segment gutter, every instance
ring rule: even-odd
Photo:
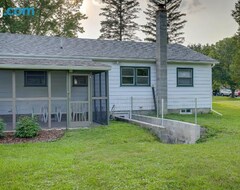
[[[215,111],[217,110],[212,109],[210,110],[220,116],[223,116],[223,114],[220,114],[222,113]]]
[[[192,64],[200,63],[203,64],[211,64],[216,65],[214,64],[219,64],[219,62],[218,61],[214,61],[210,62],[195,60],[197,61],[191,61],[177,60],[168,60],[168,62],[169,64],[174,63],[172,64],[180,63],[185,64],[183,63],[187,64],[185,63]]]
[[[212,64],[212,68],[214,68],[216,64]],[[218,64],[219,64],[219,63],[218,62]]]

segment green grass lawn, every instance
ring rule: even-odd
[[[240,101],[240,97],[236,97],[234,98],[223,96],[216,96],[213,98],[213,102],[226,101]]]
[[[240,101],[229,101],[225,98],[226,101],[220,100],[214,100],[214,109],[223,114],[223,117],[213,114],[199,115],[199,123],[214,132],[214,136],[208,139],[204,142],[193,145],[176,145],[162,144],[153,136],[148,131],[129,124],[114,122],[108,127],[102,127],[91,129],[70,131],[59,141],[48,143],[33,143],[13,145],[0,145],[0,189],[94,189],[101,189],[105,190],[120,189],[185,189],[224,189],[240,189]],[[194,116],[186,116],[170,115],[167,117],[179,119],[186,121],[194,121]]]

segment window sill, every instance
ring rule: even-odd
[[[120,87],[152,87],[149,85],[120,85]]]
[[[181,85],[177,85],[176,87],[195,87],[193,86]]]

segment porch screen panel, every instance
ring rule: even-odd
[[[63,71],[51,71],[51,127],[54,128],[66,128],[67,124],[67,72]]]
[[[107,104],[107,100],[93,100],[93,120],[95,123],[104,124],[102,125],[107,125],[108,123]]]
[[[18,122],[21,117],[25,117],[26,116],[30,117],[35,118],[37,122],[40,126],[41,128],[46,129],[48,128],[48,115],[49,111],[48,102],[47,100],[31,100],[17,99],[16,104],[16,121]]]
[[[0,70],[0,117],[6,125],[5,128],[6,131],[13,130],[13,125],[12,116],[13,112],[12,109],[13,103],[12,96],[13,98],[12,87],[12,71],[8,70]]]
[[[100,124],[104,124],[104,125],[108,124],[108,111],[107,104],[108,106],[107,87],[107,72],[100,72],[102,73],[97,73],[93,74],[93,80],[92,78],[93,86],[93,104],[92,102],[93,110],[93,122],[99,123]]]
[[[27,86],[26,83],[27,78],[25,76],[25,72],[27,71],[22,71],[22,70],[20,71],[16,71],[16,97],[19,98],[44,98],[48,97],[48,88],[46,83],[46,86]]]
[[[0,100],[0,120],[1,118],[6,126],[5,127],[6,132],[7,131],[9,131],[13,130],[13,126],[12,115],[13,111],[12,113],[12,101],[8,101]]]
[[[67,124],[67,100],[56,100],[53,98],[52,97],[51,106],[51,127],[54,128],[66,128]]]
[[[101,78],[100,76],[101,82],[101,97],[107,97],[107,93],[106,88],[107,88],[106,81],[107,80],[106,77],[106,73],[104,72],[102,73],[101,74]]]
[[[51,93],[52,97],[57,98],[67,98],[67,94],[66,77],[67,73],[64,71],[52,71],[51,74]]]
[[[2,70],[0,72],[0,98],[12,98],[12,71]]]

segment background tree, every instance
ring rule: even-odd
[[[237,48],[236,53],[233,59],[233,63],[230,67],[233,76],[232,77],[235,82],[239,84],[240,83],[240,0],[237,0],[239,1],[235,4],[235,8],[232,12],[232,15],[235,20],[239,26],[238,29],[237,36],[236,34],[235,38],[237,42],[234,42],[237,44]],[[239,87],[240,85],[238,86]]]
[[[168,34],[168,42],[171,43],[183,43],[185,38],[181,35],[185,34],[182,31],[186,22],[187,21],[182,18],[187,15],[179,11],[182,0],[149,0],[146,11],[143,12],[146,14],[147,22],[147,24],[142,26],[142,30],[145,34],[146,36],[145,41],[155,42],[156,40],[156,12],[159,8],[159,4],[161,3],[165,3],[166,2],[167,15],[168,21],[167,20]]]
[[[38,0],[40,1],[32,0],[2,0],[0,3],[0,7],[3,7],[5,11],[9,7],[35,7],[35,16],[6,16],[0,19],[0,32],[20,33],[24,34],[47,35],[51,35],[71,37],[76,37],[79,32],[83,34],[84,30],[81,24],[82,20],[88,18],[80,12],[80,8],[83,0],[76,0],[72,1],[62,0]]]
[[[208,44],[204,45],[202,45],[199,43],[200,44],[196,44],[188,45],[189,48],[193,49],[193,50],[201,53],[208,56],[213,57],[214,55],[215,45],[211,44],[213,45]]]
[[[240,86],[240,83],[239,85],[240,81],[240,47],[238,44],[238,50],[236,54],[233,59],[233,63],[230,67],[230,68],[233,73],[233,80],[237,82],[235,83],[238,83],[239,84],[238,87]]]
[[[239,84],[240,84],[238,80],[236,80],[236,72],[234,69],[236,62],[235,64],[234,60],[237,55],[239,51],[238,42],[236,37],[231,37],[233,38],[226,38],[216,43],[215,52],[215,57],[220,61],[219,70],[221,71],[221,75],[219,76],[221,83],[222,84],[226,87],[228,87],[231,89],[232,93],[232,97],[234,97],[235,90],[238,88],[239,88]]]
[[[215,45],[211,44],[213,45],[205,44],[207,45],[202,45],[199,43],[200,44],[196,44],[188,45],[189,48],[193,49],[193,50],[208,56],[213,58],[217,58],[216,54]],[[222,85],[221,76],[222,76],[221,65],[217,64],[219,65],[215,65],[215,67],[213,69],[213,80],[212,82],[213,90],[215,93],[219,92],[219,88],[220,89]]]
[[[122,41],[127,40],[138,40],[140,39],[136,36],[136,32],[139,28],[139,25],[134,21],[137,17],[138,19],[137,13],[139,13],[140,9],[140,5],[138,1],[136,0],[103,0],[103,2],[105,6],[101,8],[102,12],[101,11],[100,16],[106,17],[105,18],[101,23],[101,28],[100,30],[101,34],[99,38],[102,39],[109,39]]]
[[[240,0],[238,0],[238,1],[235,5],[235,10],[232,11],[232,15],[235,20],[238,24],[239,25],[238,32],[239,37],[240,35]]]
[[[213,89],[216,90],[216,89],[221,87],[230,88],[232,92],[232,97],[234,97],[235,90],[240,87],[240,78],[239,74],[240,68],[240,59],[238,59],[240,56],[238,41],[236,36],[235,36],[231,38],[226,38],[218,42],[214,45],[203,45],[197,44],[188,46],[194,50],[199,52],[216,59],[221,63],[214,66],[216,67],[213,67]]]

